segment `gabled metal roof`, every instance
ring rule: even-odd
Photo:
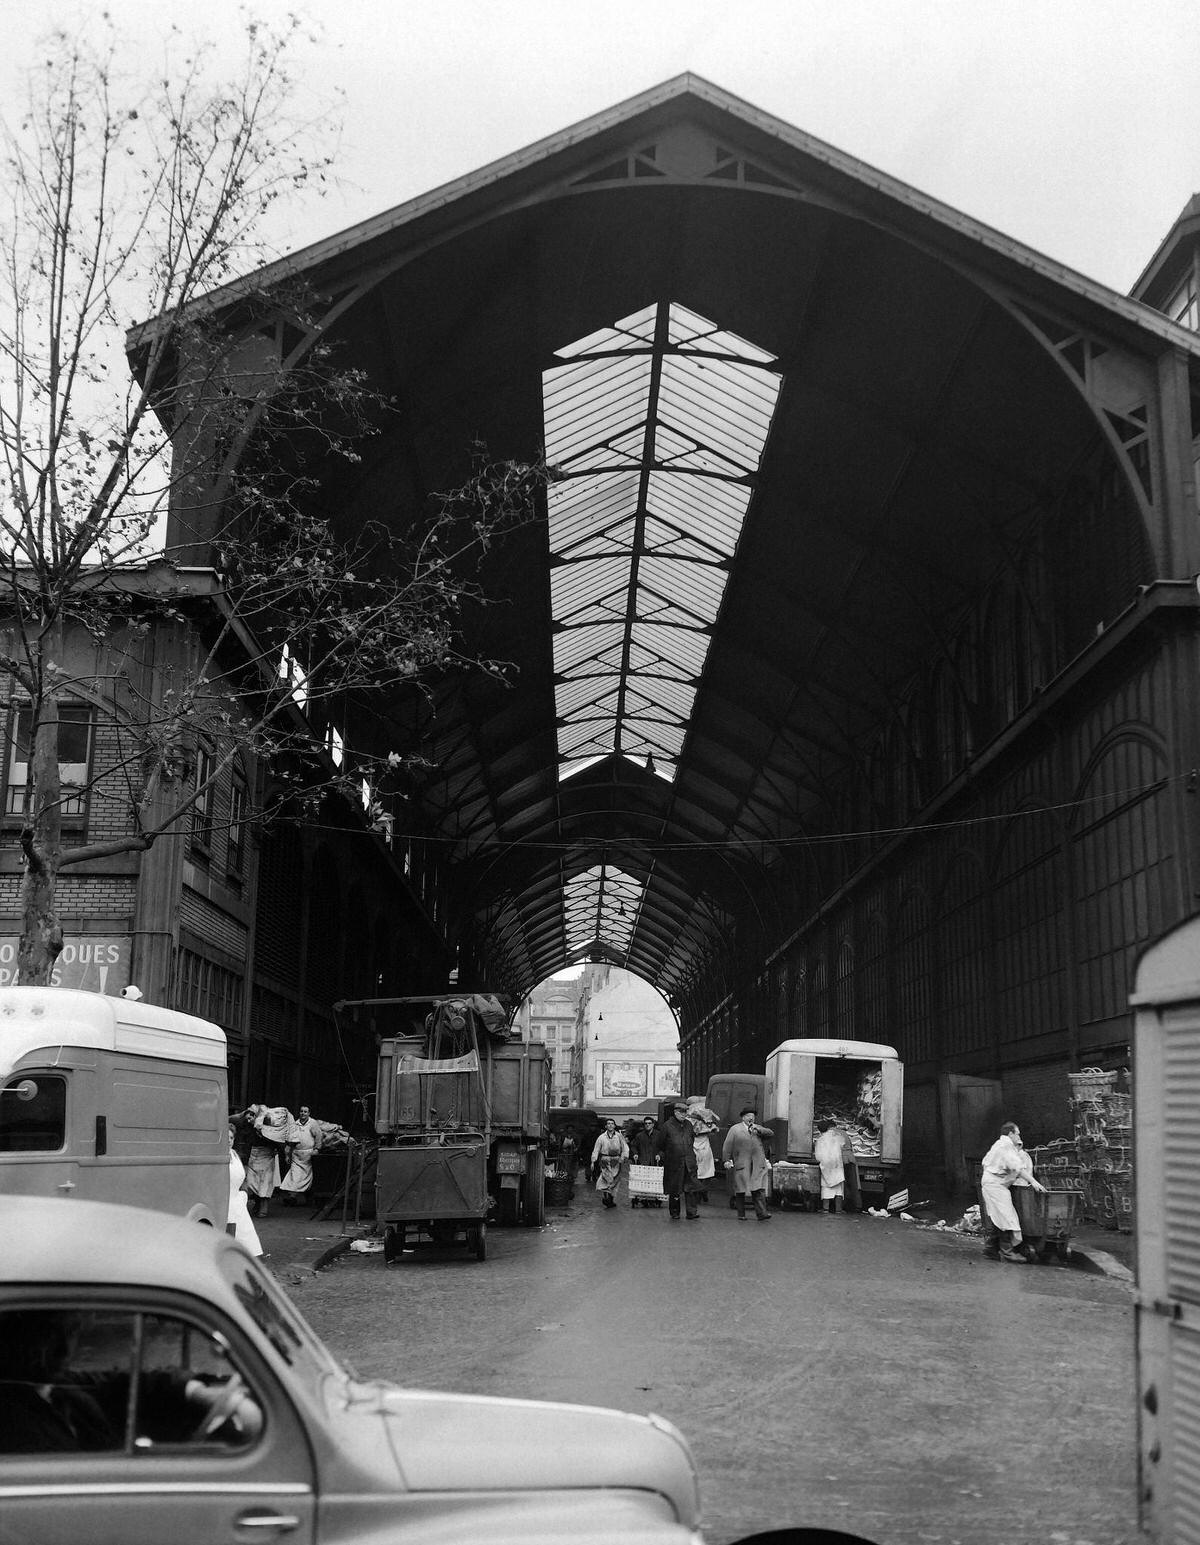
[[[328,472],[321,496],[339,520],[408,520],[427,490],[458,486],[473,442],[504,458],[545,453],[562,475],[549,489],[545,522],[499,544],[483,577],[496,604],[466,618],[471,648],[513,663],[513,685],[448,677],[429,699],[404,697],[357,732],[424,755],[429,769],[402,815],[430,840],[453,876],[453,924],[476,983],[521,994],[568,961],[599,952],[679,996],[703,976],[719,981],[737,951],[766,950],[843,879],[857,850],[844,828],[847,791],[861,786],[882,737],[922,732],[906,719],[912,685],[944,664],[954,621],[1012,566],[1030,522],[1051,522],[1069,477],[1100,459],[1124,472],[1134,527],[1147,498],[1132,452],[1141,432],[1136,386],[1166,351],[1176,360],[1200,360],[1196,335],[689,74],[290,258],[278,272],[306,271],[328,300],[322,334],[396,400],[398,413],[356,468]],[[1141,527],[1131,534],[1128,583],[1146,577]]]

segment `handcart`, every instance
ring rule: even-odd
[[[1040,1192],[1027,1185],[1012,1185],[1010,1195],[1017,1215],[1027,1253],[1044,1263],[1056,1258],[1065,1265],[1069,1258],[1069,1243],[1081,1199],[1078,1192],[1066,1189],[1048,1189]],[[981,1222],[987,1227],[989,1217],[981,1186],[981,1166],[976,1164],[976,1192],[979,1205]]]
[[[641,1165],[631,1164],[629,1168],[629,1189],[632,1207],[643,1206],[661,1207],[663,1200],[663,1167],[658,1165]]]
[[[1047,1190],[1040,1193],[1031,1187],[1013,1185],[1010,1193],[1021,1227],[1024,1240],[1040,1261],[1045,1262],[1055,1257],[1063,1264],[1068,1262],[1070,1238],[1080,1201],[1080,1193],[1070,1190]]]
[[[782,1209],[794,1204],[806,1211],[818,1211],[820,1204],[820,1166],[814,1163],[779,1161],[772,1166],[772,1187],[777,1205]]]

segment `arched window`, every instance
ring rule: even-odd
[[[835,1000],[832,1029],[839,1038],[855,1039],[854,949],[849,940],[843,940],[838,948],[835,970]]]

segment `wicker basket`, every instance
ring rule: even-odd
[[[544,1198],[547,1206],[564,1207],[569,1204],[571,1184],[569,1178],[556,1176],[547,1178],[544,1185]]]
[[[1115,1071],[1104,1071],[1095,1067],[1067,1074],[1071,1089],[1071,1098],[1076,1101],[1087,1101],[1096,1100],[1111,1094],[1118,1075]]]

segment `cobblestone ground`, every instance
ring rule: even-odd
[[[550,1212],[544,1230],[490,1230],[488,1262],[426,1246],[387,1269],[379,1255],[350,1255],[291,1290],[321,1335],[361,1372],[425,1387],[588,1403],[666,1415],[684,1430],[699,1461],[708,1540],[723,1545],[754,1531],[796,1523],[857,1532],[882,1545],[936,1542],[948,1545],[1131,1545],[1136,1535],[1132,1296],[1127,1285],[1059,1266],[1017,1267],[983,1261],[978,1242],[895,1221],[782,1212],[768,1224],[738,1223],[718,1190],[697,1223],[670,1222],[665,1210],[603,1209],[582,1187],[570,1209]]]

